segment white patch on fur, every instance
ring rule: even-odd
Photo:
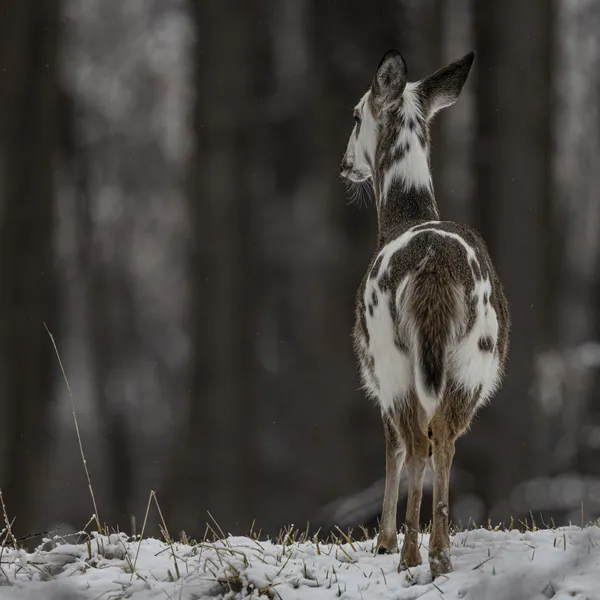
[[[439,400],[440,399],[427,391],[423,386],[424,379],[421,370],[420,364],[416,357],[413,359],[414,373],[414,383],[417,397],[429,420],[435,412]]]
[[[457,99],[457,96],[453,96],[449,94],[436,94],[433,98],[430,104],[429,109],[429,113],[426,117],[430,119],[438,112],[444,108],[453,105]]]
[[[491,294],[491,284],[488,278],[481,280],[476,280],[473,296],[477,300],[476,309],[476,317],[474,325],[470,332],[452,349],[449,355],[449,368],[452,378],[464,389],[468,391],[474,391],[481,385],[481,393],[480,404],[485,402],[497,388],[500,379],[499,358],[496,351],[492,352],[482,351],[479,347],[479,339],[490,336],[495,350],[497,345],[498,333],[498,321],[496,313],[490,302],[485,305],[483,299],[485,294],[489,298]]]
[[[423,391],[415,357],[418,344],[415,324],[410,322],[405,304],[411,292],[412,275],[408,275],[396,286],[395,299],[399,321],[394,324],[389,308],[389,296],[379,288],[379,279],[388,270],[392,256],[405,247],[415,237],[422,233],[433,233],[459,242],[464,248],[467,262],[473,261],[478,264],[475,251],[459,234],[422,226],[435,225],[438,221],[430,221],[413,227],[385,246],[378,255],[382,259],[377,273],[371,273],[365,287],[364,303],[368,308],[374,291],[379,302],[373,308],[373,316],[366,311],[366,324],[369,335],[368,349],[374,360],[374,369],[378,385],[368,383],[367,368],[363,374],[368,390],[379,402],[383,410],[387,410],[401,401],[411,389],[415,389],[422,405],[430,417],[433,413],[439,399]],[[457,313],[453,323],[448,347],[447,376],[469,392],[473,392],[481,386],[481,403],[485,402],[495,390],[500,380],[499,358],[497,352],[480,351],[479,340],[489,335],[496,349],[498,334],[498,321],[496,313],[490,302],[484,303],[484,296],[491,297],[491,284],[489,279],[480,280],[474,279],[473,297],[477,298],[475,322],[470,332],[465,336],[468,309],[464,304],[462,288],[457,288]],[[399,350],[395,342],[396,327],[401,338],[409,347],[408,354]]]
[[[408,83],[403,94],[404,101],[403,106],[403,112],[406,122],[410,120],[418,124],[420,123],[423,118],[420,108],[415,96],[416,91],[414,83]],[[408,126],[401,130],[399,135],[394,145],[394,149],[398,149],[403,143],[412,143],[413,140],[419,143],[416,135],[417,129],[412,131]]]
[[[418,128],[423,118],[417,98],[417,90],[419,83],[407,83],[403,96],[402,110],[407,120],[412,120],[418,124],[416,129],[411,131],[409,127],[403,128],[395,142],[395,147],[408,143],[410,149],[403,158],[391,167],[389,171],[384,175],[383,188],[383,199],[387,197],[391,183],[395,180],[400,180],[405,187],[411,187],[433,191],[433,186],[427,152],[421,145],[418,134]],[[344,160],[351,168],[349,173],[345,176],[354,181],[362,181],[372,176],[370,164],[374,164],[377,144],[377,123],[369,107],[369,98],[371,94],[370,89],[363,96],[357,105],[355,110],[361,115],[361,125],[357,135],[357,126],[354,127],[348,142]]]
[[[389,410],[407,394],[412,387],[412,362],[409,355],[399,350],[395,342],[395,331],[399,324],[393,322],[389,307],[389,295],[381,291],[376,280],[369,279],[365,287],[364,303],[368,308],[374,291],[378,300],[377,305],[373,307],[373,316],[366,309],[366,324],[369,334],[369,351],[374,359],[374,370],[379,385],[373,394],[384,411]],[[366,383],[370,376],[363,374]],[[371,392],[370,386],[366,385]]]
[[[360,181],[367,179],[373,175],[367,157],[372,163],[374,162],[377,140],[377,124],[375,119],[369,108],[368,101],[371,92],[367,91],[354,109],[361,115],[361,121],[360,130],[355,124],[349,140],[344,160],[348,165],[351,165],[351,172],[350,179]]]
[[[390,186],[394,180],[400,179],[405,187],[413,187],[417,189],[424,189],[433,190],[433,186],[427,152],[420,144],[417,129],[411,131],[407,125],[400,133],[395,143],[395,148],[399,148],[403,144],[409,144],[409,150],[403,158],[392,166],[384,176],[382,198],[387,198]],[[402,109],[406,121],[412,120],[419,124],[423,118],[416,96],[418,83],[408,83],[403,94],[403,105]]]
[[[419,84],[418,82],[408,82],[403,93],[404,105],[404,112],[405,116],[415,119],[424,117],[417,99],[417,92]]]

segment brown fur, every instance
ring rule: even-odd
[[[398,53],[392,51],[383,58],[374,80],[368,105],[378,124],[376,156],[365,158],[370,166],[377,203],[379,230],[377,251],[358,290],[354,339],[357,356],[364,376],[368,377],[371,391],[376,395],[381,388],[375,374],[375,357],[371,355],[367,316],[373,317],[375,307],[383,300],[373,292],[365,304],[365,289],[370,280],[377,280],[380,292],[389,298],[389,313],[394,325],[394,346],[400,354],[407,355],[416,342],[400,326],[402,319],[396,304],[396,293],[402,289],[407,301],[401,295],[397,304],[409,313],[416,329],[418,344],[416,356],[427,391],[437,400],[429,417],[420,398],[413,389],[390,409],[382,412],[386,443],[386,483],[379,540],[379,551],[392,552],[397,550],[396,514],[400,473],[404,463],[410,483],[400,568],[413,567],[421,562],[418,539],[423,476],[428,457],[432,459],[434,474],[434,496],[433,527],[429,547],[429,561],[433,577],[451,570],[449,531],[449,480],[456,439],[467,431],[482,396],[482,384],[468,391],[446,373],[447,348],[452,338],[464,339],[475,327],[477,310],[487,312],[491,306],[496,314],[498,326],[497,341],[484,334],[478,341],[476,351],[497,356],[501,374],[505,363],[508,349],[509,316],[507,303],[484,242],[477,232],[462,224],[439,221],[437,206],[431,189],[394,179],[383,198],[385,176],[396,163],[402,160],[414,143],[429,151],[429,116],[458,97],[474,59],[471,54],[426,78],[417,89],[419,110],[407,117],[403,112],[406,66]],[[416,235],[389,257],[386,269],[382,272],[382,249],[412,228],[416,231],[433,229],[449,235],[425,231]],[[483,292],[482,309],[474,293],[483,280],[489,280],[491,292]],[[411,132],[399,146],[395,142],[406,128]],[[456,235],[474,251],[474,258],[468,252]],[[343,166],[352,169],[345,156]]]

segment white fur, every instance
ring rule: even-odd
[[[400,133],[395,143],[395,149],[404,144],[408,144],[409,150],[405,156],[395,164],[391,168],[384,176],[382,198],[387,198],[390,186],[393,181],[400,179],[406,187],[414,187],[418,189],[433,189],[433,185],[429,165],[427,152],[419,142],[417,129],[412,131],[406,126]],[[407,120],[413,120],[416,124],[423,118],[416,96],[417,83],[408,83],[403,94],[403,103],[402,110]]]
[[[420,84],[419,82],[408,82],[403,93],[404,105],[404,113],[406,117],[414,119],[422,118],[423,116],[420,106],[417,100],[417,91]]]
[[[491,337],[495,348],[497,343],[498,333],[498,321],[496,313],[491,304],[484,304],[483,299],[485,293],[489,297],[491,293],[491,285],[489,279],[476,282],[473,297],[477,298],[476,319],[473,328],[457,345],[452,348],[449,357],[449,371],[454,380],[460,384],[466,391],[475,391],[481,384],[482,388],[480,403],[484,403],[495,390],[499,382],[499,359],[497,352],[482,352],[479,348],[478,343],[480,339],[486,336]]]
[[[388,292],[383,292],[379,284],[380,278],[387,270],[393,255],[404,248],[416,236],[422,233],[431,233],[459,242],[464,249],[466,263],[478,262],[475,251],[461,236],[431,227],[423,229],[423,225],[432,225],[438,221],[431,221],[410,229],[382,249],[379,255],[382,259],[377,273],[371,273],[366,282],[364,296],[366,326],[368,331],[368,347],[363,348],[374,360],[372,374],[367,364],[361,368],[364,384],[370,395],[376,398],[384,411],[401,402],[411,390],[415,390],[424,408],[431,417],[440,398],[433,397],[422,388],[416,349],[419,343],[417,329],[405,307],[406,300],[410,297],[412,276],[408,276],[399,283],[394,295],[399,322],[393,322],[389,306]],[[479,281],[472,271],[476,301],[476,319],[472,330],[466,335],[467,311],[463,289],[456,288],[457,309],[447,349],[446,376],[463,389],[473,392],[481,386],[481,403],[488,399],[499,381],[499,360],[496,352],[484,352],[479,349],[479,339],[489,336],[496,348],[498,332],[498,318],[491,304],[483,302],[484,294],[490,296],[491,288],[489,280]],[[418,128],[422,126],[423,118],[417,96],[419,82],[406,84],[401,109],[406,120],[415,122],[414,128],[407,127],[400,131],[393,150],[407,145],[407,153],[385,173],[380,196],[385,203],[392,182],[399,180],[404,186],[433,191],[427,151],[420,143]],[[343,163],[347,170],[342,174],[354,181],[362,181],[374,176],[370,168],[376,161],[378,125],[370,109],[370,90],[363,97],[355,109],[361,118],[360,128],[355,126],[349,140]],[[454,99],[440,96],[430,108],[428,117]],[[399,349],[395,341],[396,331],[408,349],[408,353]],[[372,303],[373,294],[377,299],[377,304]],[[366,346],[366,340],[358,341]]]
[[[438,112],[444,108],[450,106],[456,102],[457,97],[450,94],[442,94],[438,93],[433,97],[429,107],[429,111],[428,118],[430,119]]]
[[[375,156],[377,140],[377,123],[367,104],[371,92],[369,90],[362,98],[355,109],[361,117],[361,122],[360,129],[356,126],[354,127],[349,140],[344,160],[347,164],[351,165],[351,171],[348,175],[351,180],[356,181],[362,181],[372,177],[371,167],[369,165],[369,160],[372,162]]]
[[[398,349],[395,343],[395,331],[398,324],[393,322],[389,307],[389,296],[380,290],[377,281],[369,279],[366,286],[364,299],[366,306],[370,303],[373,293],[377,295],[378,301],[371,316],[367,309],[366,316],[366,323],[369,334],[369,352],[374,357],[375,374],[378,386],[374,382],[370,382],[370,377],[366,375],[365,380],[367,389],[379,402],[383,410],[389,410],[394,406],[395,402],[401,399],[409,392],[412,385],[412,362],[409,356]]]
[[[419,106],[416,100],[415,87],[416,84],[412,83],[407,83],[403,96],[404,100],[403,105],[403,111],[406,121],[411,120],[418,124],[423,117]],[[401,131],[394,145],[394,149],[398,149],[401,145],[412,142],[415,137],[415,131],[411,131],[409,127],[405,127]]]
[[[344,160],[346,164],[351,165],[351,171],[345,175],[353,181],[362,181],[372,176],[371,168],[368,163],[374,164],[377,144],[377,123],[369,107],[368,101],[371,94],[370,89],[361,99],[355,108],[361,117],[361,125],[359,130],[355,125],[349,140]],[[395,149],[402,144],[408,144],[409,150],[405,156],[393,166],[384,176],[382,197],[386,198],[392,181],[399,179],[407,187],[433,190],[433,185],[429,165],[427,152],[419,142],[417,129],[411,130],[407,127],[401,131],[395,143]],[[419,83],[407,83],[403,96],[402,110],[407,120],[412,120],[418,124],[423,119],[416,95]]]
[[[433,397],[422,388],[415,358],[418,341],[415,324],[411,322],[405,303],[411,293],[411,275],[404,278],[397,286],[394,298],[399,318],[398,323],[394,323],[389,309],[389,296],[379,287],[379,280],[389,267],[392,256],[407,245],[410,240],[422,233],[432,233],[458,241],[464,248],[466,261],[478,261],[474,250],[460,235],[432,228],[418,229],[412,228],[385,246],[380,253],[382,260],[377,273],[371,273],[365,286],[364,299],[365,306],[374,305],[371,301],[375,292],[378,302],[373,308],[373,316],[366,312],[366,324],[369,335],[368,351],[374,359],[374,369],[376,380],[371,380],[368,369],[363,369],[363,376],[368,392],[378,400],[383,410],[388,410],[396,404],[401,404],[406,395],[413,389],[417,392],[420,402],[430,417],[434,411],[440,398]],[[479,340],[489,335],[496,349],[498,334],[498,318],[490,302],[484,303],[484,296],[491,297],[491,284],[489,279],[477,280],[473,274],[474,282],[473,297],[477,299],[475,323],[470,332],[465,335],[468,315],[464,297],[464,290],[457,288],[457,310],[447,351],[447,376],[466,391],[473,392],[481,385],[480,404],[487,400],[498,385],[500,374],[498,352],[484,352],[479,349]],[[401,338],[409,347],[408,354],[399,350],[394,340],[397,327]],[[433,225],[435,221],[419,225]]]
[[[390,187],[393,181],[401,180],[406,187],[414,187],[418,189],[432,189],[432,182],[426,152],[421,146],[417,139],[415,143],[411,144],[409,151],[401,160],[397,162],[385,173],[383,183],[382,198],[387,199]]]

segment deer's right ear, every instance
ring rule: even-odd
[[[371,88],[373,98],[382,107],[391,105],[400,99],[404,91],[407,81],[407,70],[405,62],[401,54],[395,50],[390,50],[384,56],[380,62],[373,80]]]
[[[475,52],[471,52],[460,59],[437,71],[423,80],[420,85],[421,95],[425,114],[428,119],[432,117],[440,110],[445,107],[452,105],[457,99],[461,92],[470,72],[475,56]]]

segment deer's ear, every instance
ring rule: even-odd
[[[390,50],[384,56],[380,62],[374,77],[371,88],[373,99],[382,107],[393,103],[400,99],[405,88],[407,80],[407,70],[405,62],[401,54],[395,50]]]
[[[451,105],[456,101],[461,92],[470,72],[475,56],[475,52],[471,52],[460,59],[444,67],[421,81],[420,86],[420,90],[425,116],[428,119],[432,117],[441,109]]]

